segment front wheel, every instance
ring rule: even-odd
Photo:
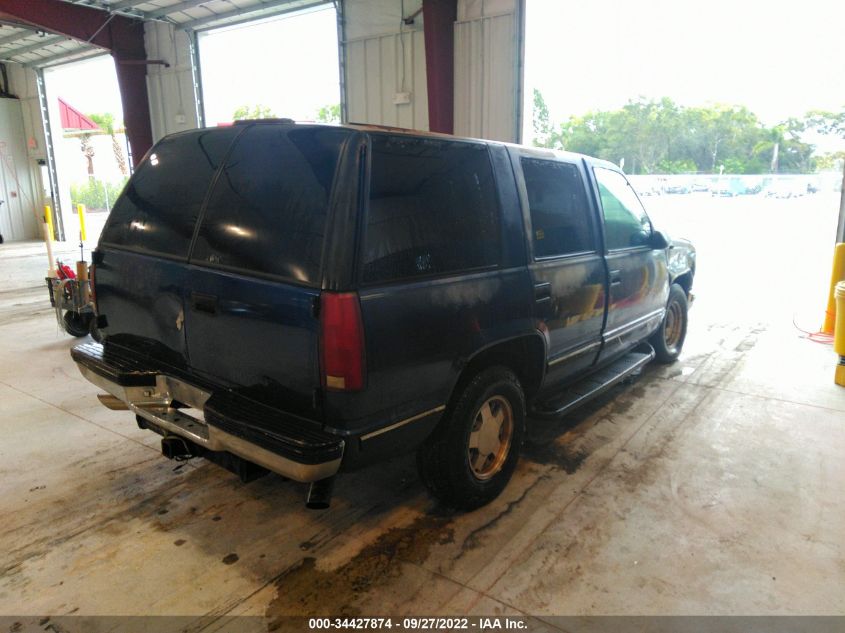
[[[659,363],[668,364],[676,361],[680,354],[686,337],[688,318],[688,305],[686,293],[679,284],[671,284],[665,316],[659,328],[652,336],[649,341],[655,351],[655,358]]]
[[[516,466],[525,430],[525,398],[517,377],[507,368],[498,366],[484,370],[473,377],[455,397],[435,430],[417,452],[417,464],[421,478],[433,495],[450,507],[465,510],[472,510],[487,504],[498,496],[510,480]]]

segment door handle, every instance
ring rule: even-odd
[[[621,270],[613,270],[609,271],[610,281],[610,285],[613,286],[619,285],[622,283],[621,274]]]
[[[190,295],[192,308],[196,311],[212,314],[216,314],[217,308],[217,296],[193,292]]]
[[[551,282],[544,282],[542,283],[535,284],[534,289],[534,298],[536,302],[551,301]]]

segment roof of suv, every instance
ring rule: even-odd
[[[359,123],[338,124],[303,121],[297,121],[287,118],[266,118],[264,119],[248,119],[237,121],[234,125],[261,124],[299,125],[314,127],[344,128],[358,131],[397,134],[418,137],[471,141],[503,146],[514,147],[540,158],[558,157],[573,160],[583,159],[593,164],[619,171],[618,166],[610,162],[583,154],[561,150],[537,147],[502,141],[458,136],[450,134],[406,128],[382,125]]]

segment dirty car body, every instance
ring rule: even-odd
[[[423,478],[434,493],[461,507],[476,507],[497,495],[513,471],[526,413],[554,416],[567,407],[564,392],[586,377],[596,377],[636,349],[640,354],[624,371],[637,369],[655,354],[649,344],[664,326],[673,286],[689,299],[695,270],[695,249],[686,241],[671,241],[655,229],[623,174],[613,165],[584,156],[498,143],[371,127],[306,125],[266,120],[172,135],[159,142],[139,166],[112,211],[95,252],[92,278],[102,344],[84,343],[71,352],[84,376],[108,393],[103,404],[134,411],[140,426],[161,433],[166,456],[203,455],[228,463],[255,464],[298,481],[330,483],[334,474],[416,449]]]

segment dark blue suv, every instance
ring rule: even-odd
[[[556,417],[639,369],[655,356],[666,363],[678,357],[685,335],[696,253],[688,242],[671,242],[653,227],[631,186],[615,165],[578,155],[498,143],[373,127],[308,125],[282,121],[249,121],[229,127],[197,130],[166,137],[143,160],[114,207],[93,257],[92,284],[103,342],[78,345],[71,353],[85,377],[109,393],[100,397],[109,408],[133,410],[140,426],[162,434],[162,451],[169,457],[205,456],[249,478],[267,468],[297,481],[311,482],[310,506],[326,507],[335,473],[416,449],[421,477],[433,493],[450,506],[471,509],[492,500],[503,489],[514,470],[525,431],[525,416]]]

